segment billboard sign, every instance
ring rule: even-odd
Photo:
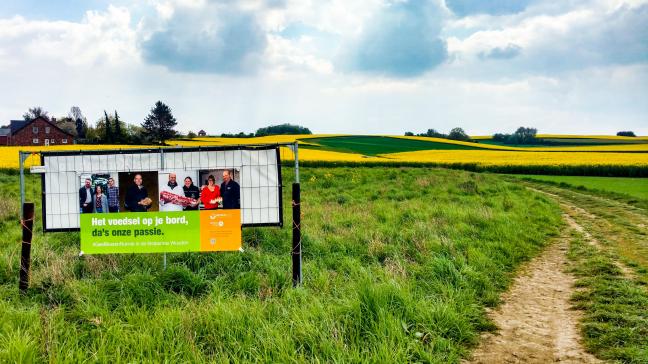
[[[80,230],[82,252],[87,254],[209,251],[227,251],[241,249],[241,226],[282,226],[282,194],[279,146],[237,146],[222,147],[177,148],[42,152],[43,230],[47,232]]]
[[[146,213],[140,212],[115,213],[111,214],[99,213],[82,214],[80,223],[81,251],[85,254],[127,253],[186,252],[236,251],[241,249],[241,233],[240,210],[195,210],[193,211],[175,211]]]

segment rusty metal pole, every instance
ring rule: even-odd
[[[29,286],[31,254],[31,248],[34,213],[34,203],[23,203],[23,213],[21,222],[22,228],[22,245],[20,267],[19,290],[24,293]]]

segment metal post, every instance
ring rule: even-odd
[[[301,237],[301,220],[300,197],[299,169],[298,156],[298,144],[296,141],[294,144],[295,172],[295,182],[292,187],[292,210],[293,216],[292,256],[293,278],[293,286],[301,285],[302,281],[302,260]]]
[[[293,220],[292,243],[292,257],[293,279],[293,286],[296,286],[302,283],[302,261],[301,238],[300,189],[300,183],[293,183],[292,190],[292,214]]]
[[[164,156],[164,152],[163,148],[160,148],[160,169],[163,170],[164,170],[165,163]],[[166,270],[167,268],[167,255],[165,251],[163,254],[163,269]]]
[[[21,151],[19,151],[19,157],[20,179],[20,183],[19,181],[20,187],[20,196],[21,216],[22,216],[24,212],[25,196],[24,165],[24,161],[26,160],[26,155],[28,155],[28,153]]]
[[[24,293],[27,289],[29,285],[30,265],[31,246],[34,212],[34,203],[25,203],[22,208],[23,212],[21,223],[22,227],[22,239],[19,281],[19,290]]]
[[[300,183],[299,176],[299,169],[298,150],[298,142],[295,142],[294,145],[294,149],[295,169],[295,183]]]

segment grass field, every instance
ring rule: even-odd
[[[534,175],[515,175],[516,177],[525,178],[530,178],[536,180],[553,182],[558,184],[562,183],[574,187],[584,187],[587,189],[604,191],[628,195],[637,198],[648,200],[648,178],[603,177],[581,176],[556,176]]]
[[[539,252],[560,224],[559,207],[544,197],[493,175],[430,168],[302,168],[302,194],[304,262],[304,286],[293,290],[290,280],[290,228],[244,229],[244,253],[194,254],[169,254],[169,268],[164,272],[160,255],[119,255],[78,257],[78,233],[43,234],[37,218],[32,249],[32,286],[24,298],[17,293],[20,228],[18,222],[17,175],[0,174],[0,362],[78,362],[86,360],[104,362],[459,362],[478,341],[480,331],[493,329],[484,311],[498,303],[500,293],[506,289],[517,266]],[[40,183],[28,176],[28,198],[38,200]],[[284,206],[291,205],[286,192]]]
[[[372,156],[380,154],[416,151],[425,150],[457,150],[480,149],[478,146],[471,146],[433,141],[397,138],[378,136],[345,136],[343,137],[338,137],[316,138],[308,139],[309,143],[316,144],[327,150],[355,153]],[[311,148],[314,146],[306,146]]]

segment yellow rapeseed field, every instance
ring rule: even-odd
[[[426,141],[459,145],[463,145],[478,148],[492,150],[527,151],[531,150],[535,152],[540,151],[577,151],[620,152],[624,151],[639,152],[648,152],[648,138],[645,139],[639,138],[616,137],[612,138],[621,140],[625,138],[632,140],[644,140],[647,142],[640,144],[615,144],[611,145],[573,146],[539,147],[518,147],[495,145],[483,143],[476,143],[452,140],[440,138],[409,136],[390,136],[395,138],[419,140]],[[482,141],[487,138],[481,138]]]
[[[601,139],[624,140],[644,140],[648,141],[648,136],[626,137],[622,136],[610,135],[580,135],[558,134],[537,134],[536,137],[539,138],[564,139]],[[485,135],[483,136],[470,136],[471,139],[480,140],[485,140],[492,139],[492,135]]]
[[[280,135],[246,138],[234,138],[212,137],[201,137],[190,140],[170,140],[167,144],[181,146],[197,146],[220,145],[238,145],[263,144],[294,143],[298,138],[301,143],[309,143],[305,140],[312,138],[329,137],[342,136],[339,134],[313,134],[311,135]]]
[[[611,135],[578,135],[556,134],[537,134],[538,138],[565,139],[602,139],[625,140],[644,140],[648,141],[648,136],[643,136],[631,137]]]
[[[34,165],[40,165],[40,156],[35,152],[42,151],[52,151],[75,150],[86,150],[109,149],[124,149],[141,148],[144,146],[138,145],[93,145],[71,144],[72,145],[40,146],[0,146],[0,168],[19,168],[19,151],[26,151],[35,153],[27,159],[26,164],[27,167]]]
[[[486,166],[526,165],[535,166],[540,165],[555,166],[559,165],[572,166],[580,165],[593,166],[648,166],[648,144],[633,144],[629,145],[591,146],[536,148],[531,149],[490,146],[481,150],[436,150],[383,154],[376,157],[369,157],[358,154],[306,148],[299,148],[299,160],[304,161],[343,162],[371,163],[378,162],[409,162],[450,164],[473,163]],[[263,144],[288,143],[300,138],[300,145],[310,145],[302,140],[314,137],[332,136],[330,135],[284,135],[278,136],[251,138],[200,138],[190,141],[174,140],[171,144],[188,147],[202,145]],[[0,147],[0,168],[18,168],[18,150],[35,152],[39,151],[113,149],[140,148],[144,146],[134,145],[58,145],[46,147],[41,146],[29,147],[24,146]],[[485,147],[484,144],[450,141],[444,139],[421,137],[402,137],[409,139],[415,139]],[[281,158],[285,160],[293,160],[292,152],[287,148],[281,147]],[[35,155],[26,162],[27,167],[40,164],[40,157]],[[638,153],[617,153],[613,151],[634,151]]]
[[[383,157],[397,161],[414,162],[429,162],[447,164],[472,163],[483,165],[542,165],[553,166],[566,165],[570,166],[577,165],[607,165],[630,166],[648,166],[648,153],[624,153],[602,152],[541,152],[495,151],[463,150],[429,150],[423,151],[396,153],[381,155]]]
[[[539,147],[527,148],[524,150],[541,151],[563,151],[568,152],[572,151],[599,152],[648,152],[648,141],[644,144],[624,144],[602,145],[582,146],[578,146],[544,147]]]

